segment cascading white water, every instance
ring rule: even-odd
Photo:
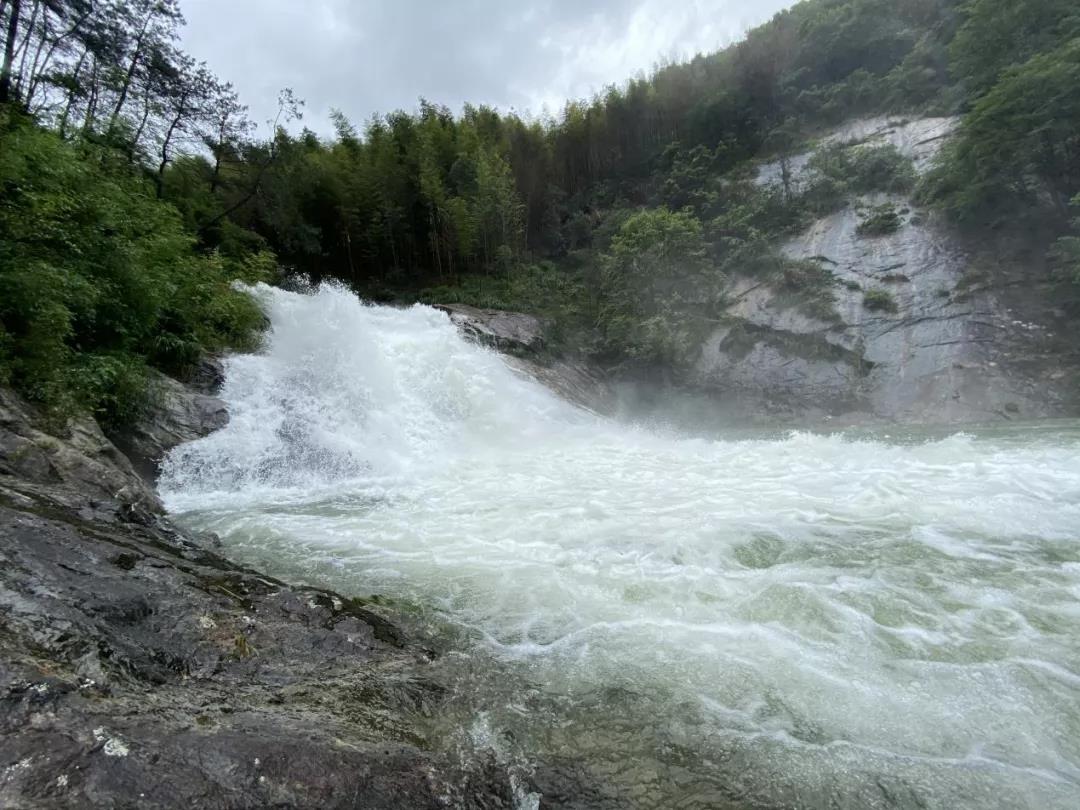
[[[580,760],[596,778],[610,780],[641,806],[1073,807],[1080,801],[1080,430],[1069,424],[899,442],[803,433],[779,439],[703,440],[663,435],[586,414],[509,369],[498,355],[464,341],[438,311],[364,306],[344,290],[324,286],[311,296],[260,287],[273,327],[265,352],[230,359],[223,393],[232,417],[226,429],[174,452],[164,468],[162,496],[182,521],[218,532],[234,554],[283,576],[357,593],[380,593],[436,606],[472,633],[479,648],[519,674],[529,698],[473,674],[486,723],[512,728],[521,748]]]

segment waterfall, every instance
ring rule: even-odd
[[[428,307],[367,306],[343,289],[325,286],[309,294],[257,288],[273,326],[263,352],[229,359],[224,391],[231,422],[215,434],[174,451],[164,467],[162,497],[183,522],[219,533],[231,553],[281,576],[354,593],[381,593],[430,606],[466,630],[472,650],[520,673],[523,698],[495,676],[471,675],[486,722],[512,731],[523,752],[579,759],[653,806],[715,807],[736,794],[742,806],[956,807],[1074,807],[1080,779],[1080,432],[1073,423],[1009,427],[963,434],[864,437],[794,433],[778,438],[685,438],[603,419],[576,408],[510,369],[497,354],[461,339],[445,315]]]

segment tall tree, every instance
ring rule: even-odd
[[[13,67],[17,40],[21,18],[22,0],[8,0],[8,18],[5,30],[5,35],[2,64],[0,62],[0,104],[7,103],[12,100]]]
[[[130,93],[144,68],[156,52],[166,51],[178,35],[177,30],[184,21],[176,0],[130,0],[115,7],[125,42],[126,66],[118,77],[116,87],[116,97],[109,120],[107,131],[111,134],[115,132]]]

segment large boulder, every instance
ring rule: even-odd
[[[131,508],[138,508],[156,512],[161,510],[161,504],[154,490],[137,476],[130,461],[103,433],[95,421],[87,415],[70,419],[64,424],[46,427],[42,416],[10,390],[0,388],[0,474],[33,484],[56,487],[72,493],[79,492],[89,501],[118,501]]]
[[[610,413],[614,408],[615,399],[606,374],[597,367],[585,361],[568,357],[554,357],[547,349],[545,336],[550,324],[543,319],[529,314],[481,308],[455,304],[435,307],[447,314],[464,337],[508,355],[507,362],[512,369],[539,382],[567,401],[599,413]]]
[[[218,394],[224,384],[226,372],[222,358],[211,355],[204,355],[195,366],[186,379],[187,385],[199,393],[212,396]]]
[[[562,398],[574,404],[600,414],[610,414],[615,408],[615,397],[606,374],[596,367],[584,361],[572,359],[548,359],[543,362],[528,358],[512,356],[507,358],[508,365],[513,369],[539,382]]]
[[[177,381],[160,373],[153,373],[151,380],[149,406],[135,422],[112,437],[145,479],[152,482],[156,480],[160,464],[168,452],[181,444],[201,438],[225,426],[228,421],[228,410],[225,402],[217,397]]]
[[[432,653],[366,604],[317,589],[297,589],[228,562],[161,520],[135,523],[115,500],[72,509],[71,493],[0,474],[0,808],[230,807],[506,808],[513,802],[508,777],[492,758],[475,760],[465,771],[455,758],[433,753],[427,746],[422,718],[436,710],[449,688],[429,676]]]
[[[544,335],[547,325],[543,319],[528,314],[481,308],[464,305],[452,304],[435,307],[446,313],[463,334],[481,343],[506,353],[518,355],[533,355],[544,349]]]

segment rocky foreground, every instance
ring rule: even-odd
[[[190,536],[168,522],[155,495],[130,462],[89,418],[47,430],[37,415],[8,391],[0,394],[0,808],[70,807],[329,808],[511,807],[515,803],[509,779],[492,758],[478,757],[467,767],[429,750],[419,721],[438,707],[446,688],[427,674],[433,654],[363,603],[324,591],[292,587],[231,563],[213,550],[215,538]],[[163,383],[156,417],[127,437],[137,460],[145,467],[167,446],[214,428],[222,417],[212,396]]]

